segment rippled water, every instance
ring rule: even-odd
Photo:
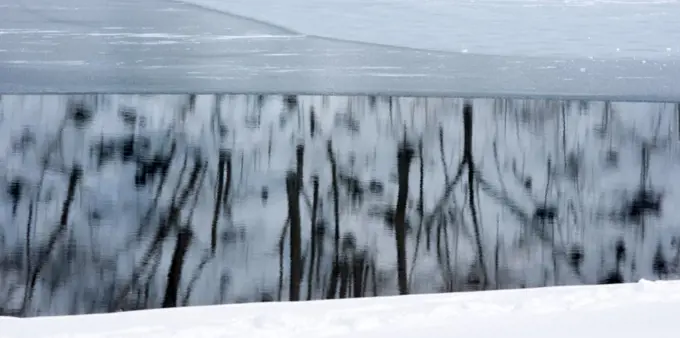
[[[675,278],[680,267],[680,233],[674,208],[680,188],[674,174],[680,170],[680,111],[676,104],[487,99],[471,101],[467,114],[464,100],[435,98],[251,96],[140,96],[101,95],[95,96],[1,96],[0,101],[0,244],[0,309],[4,314],[27,315],[86,313],[172,306],[274,300],[335,298],[416,293],[634,281],[640,278]]]

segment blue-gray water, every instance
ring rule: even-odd
[[[678,200],[680,113],[676,104],[494,99],[469,101],[472,112],[466,115],[464,99],[379,97],[232,95],[179,95],[5,96],[0,97],[0,162],[0,308],[3,314],[26,316],[102,312],[167,306],[298,299],[315,299],[420,293],[614,282],[676,277],[680,266],[680,233],[674,206]],[[399,246],[405,253],[405,259],[398,259]],[[397,233],[405,234],[397,246]]]

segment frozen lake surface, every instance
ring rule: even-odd
[[[166,0],[65,0],[58,3],[48,0],[32,0],[0,4],[0,92],[23,93],[108,92],[211,92],[256,93],[355,94],[488,96],[498,95],[641,100],[680,100],[680,62],[671,57],[642,59],[630,58],[589,58],[585,55],[545,56],[497,56],[446,51],[438,52],[319,38],[269,24],[192,5]]]
[[[333,38],[433,50],[499,55],[567,57],[680,59],[680,27],[677,23],[680,5],[677,0],[319,0],[311,2],[307,0],[180,0],[190,3],[234,13],[291,29],[299,32]]]

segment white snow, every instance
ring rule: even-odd
[[[235,0],[179,0],[232,13],[287,28],[302,33],[340,39],[423,49],[501,55],[613,58],[635,57],[655,59],[680,58],[680,26],[677,22],[677,16],[680,12],[680,3],[675,0],[493,0]]]
[[[0,338],[30,338],[57,337],[61,338],[166,337],[186,338],[237,337],[308,338],[331,337],[371,338],[404,338],[419,337],[442,338],[456,337],[475,338],[503,337],[512,338],[591,338],[614,337],[620,338],[659,337],[672,337],[677,330],[676,322],[680,304],[680,282],[653,282],[641,281],[640,283],[611,286],[565,287],[503,291],[372,298],[294,303],[266,303],[137,311],[111,314],[20,319],[0,317]]]

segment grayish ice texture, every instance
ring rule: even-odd
[[[313,0],[178,0],[251,18],[307,34],[338,39],[367,42],[431,50],[497,55],[567,57],[680,59],[680,27],[677,23],[680,6],[680,0]]]
[[[80,92],[155,93],[198,92],[335,94],[435,95],[458,96],[519,96],[661,101],[680,101],[680,62],[673,59],[644,60],[638,59],[607,59],[499,56],[427,51],[309,37],[286,29],[229,14],[167,0],[25,0],[3,2],[0,6],[0,93],[57,93]]]

